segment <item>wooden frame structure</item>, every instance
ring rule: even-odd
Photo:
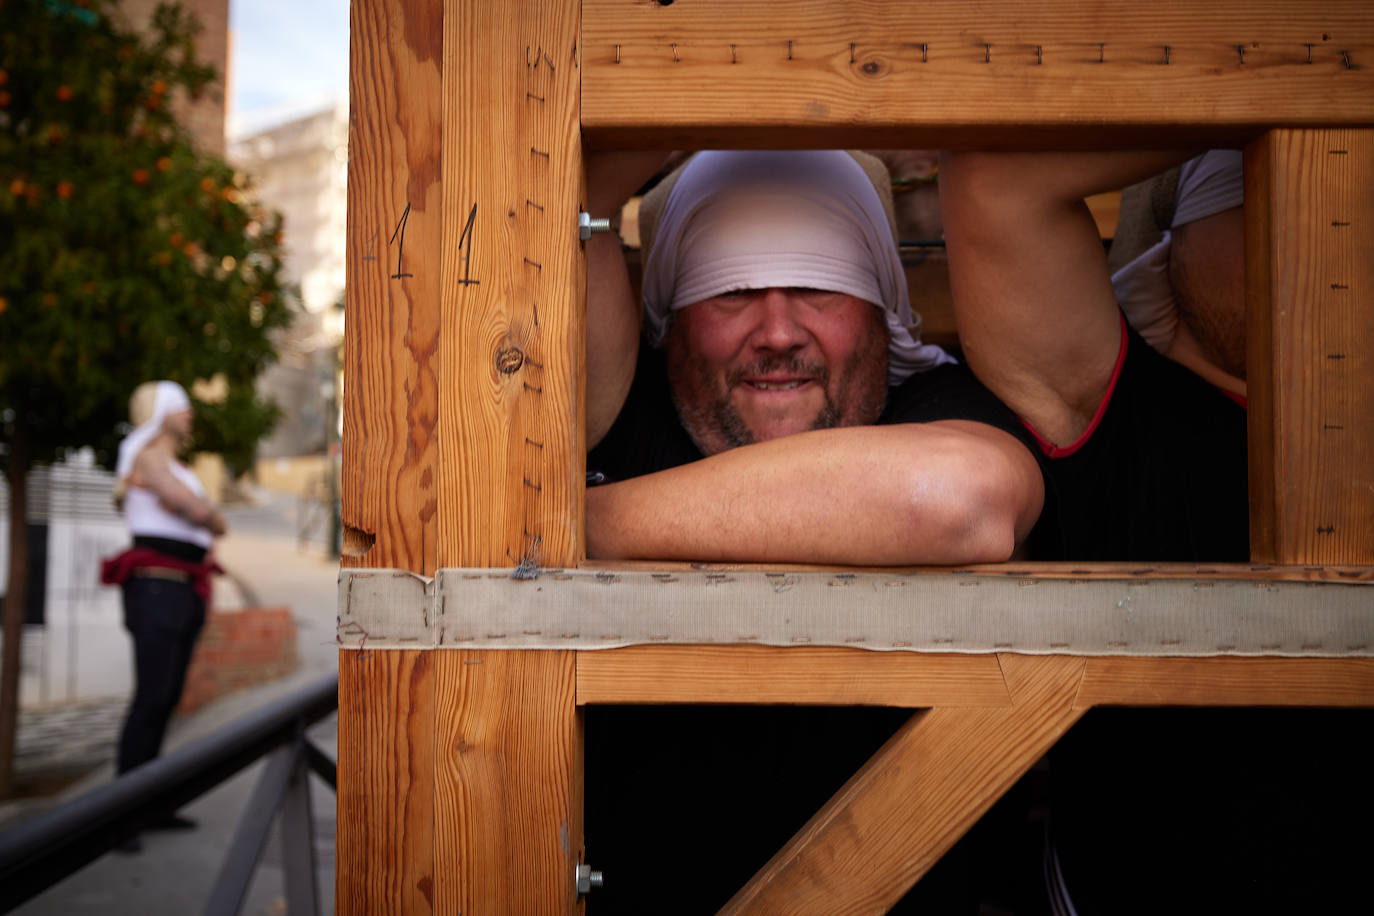
[[[1182,0],[1164,5],[1098,0],[1061,4],[798,0],[749,5],[723,0],[353,0],[344,475],[345,567],[433,575],[442,568],[583,567],[583,263],[575,225],[583,199],[583,144],[608,148],[786,146],[1093,148],[1229,144],[1246,146],[1252,566],[1172,575],[1314,579],[1322,588],[1374,575],[1374,222],[1374,8],[1362,0]],[[582,908],[573,878],[581,853],[581,704],[605,702],[696,702],[748,694],[760,702],[877,703],[925,707],[730,904],[730,912],[839,912],[896,898],[1092,704],[1374,705],[1374,662],[1369,644],[1348,646],[1347,657],[1140,657],[866,652],[855,648],[651,645],[605,650],[358,647],[340,651],[340,751],[337,909],[342,913],[571,912]],[[1108,580],[1141,572],[1091,567],[1068,575]],[[1054,575],[1053,569],[980,569],[983,575]],[[912,759],[927,761],[916,781],[896,776]]]

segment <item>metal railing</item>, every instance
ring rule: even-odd
[[[292,914],[319,913],[308,775],[311,770],[336,789],[336,765],[304,735],[307,727],[337,709],[337,676],[330,674],[164,757],[157,758],[90,792],[0,834],[0,913],[14,908],[133,836],[157,819],[166,817],[260,758],[267,757],[266,766],[243,813],[203,912],[209,916],[225,916],[239,912],[274,820],[280,810],[287,905]]]

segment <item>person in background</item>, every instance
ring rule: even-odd
[[[208,498],[200,481],[178,456],[190,442],[193,414],[186,391],[173,381],[142,383],[130,399],[130,418],[136,428],[122,441],[117,458],[115,504],[124,516],[133,540],[130,549],[103,562],[101,581],[122,586],[125,624],[134,642],[135,691],[118,745],[117,772],[122,775],[158,756],[171,715],[180,698],[193,648],[205,620],[212,574],[221,570],[209,557],[214,537],[226,533],[225,519]],[[148,824],[151,829],[188,829],[195,823],[170,812]],[[135,836],[122,849],[136,852],[140,846]]]

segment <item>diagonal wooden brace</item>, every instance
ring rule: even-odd
[[[960,837],[1084,712],[1074,704],[1086,661],[1082,657],[999,655],[1012,706],[936,708],[915,715],[801,830],[721,911],[725,913],[839,913],[882,912],[891,907]]]

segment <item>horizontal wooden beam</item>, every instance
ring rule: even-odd
[[[1083,148],[1242,143],[1264,127],[1374,124],[1374,7],[1363,0],[1201,0],[1163,5],[1114,0],[1060,4],[989,0],[974,7],[960,0],[870,0],[780,0],[764,4],[703,0],[662,5],[633,0],[583,0],[582,126],[589,143],[606,148],[803,147],[836,145],[905,148],[1069,146]]]
[[[579,570],[611,574],[626,572],[674,573],[681,572],[793,572],[876,573],[895,576],[938,576],[949,575],[1021,579],[1126,580],[1187,580],[1210,581],[1239,580],[1263,582],[1374,582],[1374,566],[1358,565],[1239,563],[1204,564],[1132,562],[1011,562],[980,564],[958,567],[840,567],[800,564],[705,563],[674,561],[598,561],[582,562]],[[493,569],[493,574],[506,574]]]
[[[1317,659],[1235,658],[1119,658],[1097,657],[1088,659],[1076,705],[1084,709],[1096,705],[1168,706],[1297,706],[1374,707],[1374,658]]]
[[[761,646],[697,646],[637,646],[622,649],[578,652],[577,669],[577,704],[720,703],[840,705],[881,705],[916,708],[930,706],[1005,706],[1011,702],[995,655],[880,653],[845,648],[805,647],[776,650]]]
[[[884,705],[908,707],[999,707],[1009,705],[1011,686],[1004,679],[997,655],[882,653],[839,648],[739,646],[672,646],[664,645],[577,653],[577,704],[716,703],[843,705]],[[1089,656],[1075,706],[1291,706],[1374,707],[1374,658],[1107,657]]]

